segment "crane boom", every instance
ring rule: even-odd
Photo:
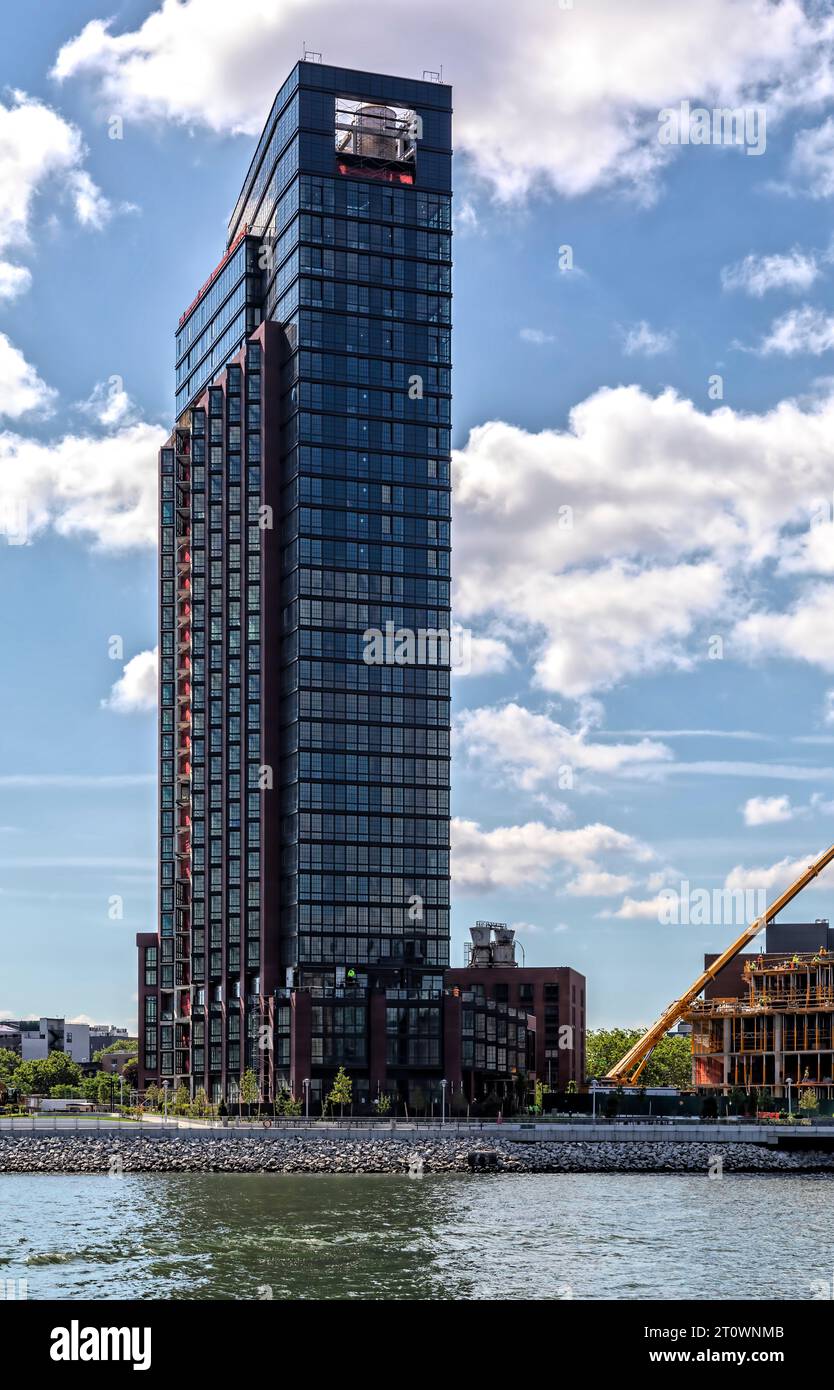
[[[746,927],[742,934],[702,973],[684,994],[670,1005],[655,1023],[605,1076],[604,1081],[634,1086],[645,1067],[655,1046],[707,984],[800,892],[834,859],[834,844],[801,874],[762,914]]]

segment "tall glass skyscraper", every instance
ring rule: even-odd
[[[322,1095],[339,1065],[348,1067],[358,1099],[432,1088],[442,1075],[442,972],[448,961],[451,206],[451,90],[443,84],[350,71],[306,61],[297,65],[277,95],[230,220],[226,254],[180,320],[176,336],[176,426],[160,457],[160,870],[158,931],[140,935],[140,1083],[205,1088],[211,1100],[235,1102],[244,1071],[255,1071],[265,1100],[282,1088]]]

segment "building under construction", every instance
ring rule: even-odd
[[[755,1089],[778,1098],[788,1095],[788,1087],[813,1088],[822,1099],[834,1097],[834,934],[827,921],[797,925],[769,923],[764,953],[739,955],[709,982],[702,998],[693,1000],[683,1016],[692,1026],[693,1083],[698,1089],[726,1092],[734,1088]],[[706,956],[705,970],[716,957]]]
[[[705,958],[704,970],[606,1074],[605,1082],[636,1087],[654,1048],[681,1019],[692,1026],[693,1080],[703,1090],[724,1091],[735,1087],[756,1088],[780,1098],[787,1093],[790,1103],[791,1087],[814,1089],[826,1100],[834,1094],[834,1055],[832,1039],[834,945],[827,920],[801,925],[776,924],[776,919],[798,895],[834,861],[834,844],[810,864],[720,955]],[[766,949],[757,956],[741,954],[765,928],[767,932]]]

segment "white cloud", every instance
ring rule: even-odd
[[[89,398],[78,405],[78,409],[97,421],[100,425],[111,428],[122,425],[135,416],[135,408],[125,388],[123,380],[120,376],[114,375],[105,382],[97,383]]]
[[[125,664],[122,676],[114,683],[108,698],[102,701],[102,707],[121,714],[150,711],[157,706],[158,648],[137,654]]]
[[[671,151],[658,143],[658,111],[690,97],[716,107],[767,98],[769,120],[796,106],[818,102],[831,86],[828,69],[831,23],[807,14],[799,0],[700,0],[696,8],[669,4],[667,0],[597,0],[594,5],[577,4],[570,13],[537,0],[516,0],[510,9],[500,0],[450,7],[446,0],[425,0],[420,9],[420,51],[428,57],[440,51],[454,79],[456,142],[501,199],[513,199],[548,184],[568,196],[616,183],[635,188],[646,201]],[[160,118],[253,136],[259,133],[279,81],[310,31],[327,36],[331,60],[366,71],[401,71],[403,64],[402,35],[414,18],[409,0],[390,0],[381,25],[378,7],[364,0],[347,7],[338,0],[277,4],[272,0],[186,0],[164,0],[136,30],[113,33],[113,21],[91,20],[58,54],[53,74],[62,81],[85,73],[96,79],[105,107],[133,119]]]
[[[623,920],[652,920],[660,922],[669,911],[670,903],[672,899],[668,891],[663,895],[641,900],[626,896],[620,907],[616,911],[605,910],[596,915],[605,918],[611,918]]]
[[[82,226],[101,230],[113,216],[113,209],[111,203],[97,187],[86,170],[77,170],[72,173],[69,185],[77,217]]]
[[[12,300],[29,289],[32,279],[31,273],[28,268],[16,265],[9,262],[0,260],[0,301],[8,301]]]
[[[470,634],[466,643],[461,649],[468,658],[468,664],[458,669],[452,669],[455,676],[480,676],[490,674],[501,674],[514,664],[512,651],[504,640],[492,637]]]
[[[166,437],[164,430],[146,423],[134,423],[100,437],[66,435],[50,443],[0,431],[0,518],[10,515],[22,518],[19,524],[29,541],[49,527],[61,535],[91,541],[96,548],[118,551],[157,544],[157,452]]]
[[[794,818],[797,812],[787,795],[768,797],[753,797],[747,800],[743,808],[743,813],[745,824],[752,827],[785,822]]]
[[[538,714],[512,702],[500,708],[485,707],[463,711],[455,723],[455,740],[470,759],[482,761],[523,790],[531,791],[569,785],[575,769],[613,775],[636,764],[660,762],[672,756],[664,745],[643,739],[638,743],[589,742],[585,728],[573,732],[547,715]]]
[[[522,328],[519,332],[519,338],[523,341],[538,346],[545,345],[554,341],[553,336],[540,329],[534,328]]]
[[[557,869],[566,867],[582,871],[596,869],[596,856],[605,853],[623,854],[633,859],[644,859],[651,854],[637,839],[603,824],[592,824],[579,829],[559,830],[536,821],[484,831],[476,821],[454,818],[451,827],[452,859],[452,876],[456,891],[461,894],[479,893],[498,888],[545,886]]]
[[[16,419],[32,412],[48,413],[51,409],[56,393],[42,381],[34,367],[26,361],[21,352],[13,346],[5,334],[0,333],[0,416]],[[4,485],[0,482],[0,498]],[[2,456],[2,444],[0,444],[0,456]]]
[[[619,875],[604,871],[587,871],[580,874],[566,885],[567,893],[573,896],[591,897],[619,896],[633,886],[635,880],[629,875]]]
[[[738,864],[727,874],[724,887],[730,890],[741,890],[766,891],[775,888],[786,888],[808,868],[823,851],[819,851],[799,859],[785,858],[769,866],[748,869]],[[834,870],[830,864],[814,881],[813,883],[830,885],[834,876]]]
[[[812,663],[830,672],[834,671],[834,585],[816,584],[811,587],[785,612],[761,611],[752,614],[737,625],[733,633],[733,645],[740,654],[752,659],[780,657]]]
[[[14,92],[9,105],[0,104],[0,251],[29,242],[31,216],[36,197],[52,182],[60,191],[67,190],[73,200],[77,217],[83,224],[98,225],[107,202],[83,167],[85,148],[79,130],[47,105],[20,92]]]
[[[834,118],[829,116],[821,126],[802,130],[795,135],[791,161],[791,172],[811,197],[819,199],[834,195]]]
[[[456,522],[456,612],[461,622],[496,624],[504,639],[532,650],[537,684],[574,698],[649,672],[690,669],[707,655],[709,636],[733,633],[725,655],[750,659],[755,653],[755,628],[790,622],[782,613],[760,619],[750,612],[755,577],[778,567],[811,573],[831,563],[830,529],[810,526],[821,499],[830,498],[834,447],[834,394],[802,404],[788,400],[761,414],[736,412],[728,407],[703,412],[668,389],[654,397],[635,386],[600,390],[572,409],[567,429],[530,432],[496,420],[473,429],[465,446],[454,455]],[[834,605],[826,592],[814,608],[823,625],[814,631],[802,624],[802,646],[784,641],[785,654],[828,666],[827,650],[834,652]],[[810,596],[799,596],[802,612]]]
[[[675,335],[672,331],[654,330],[644,319],[623,332],[623,352],[628,356],[640,356],[653,357],[670,351],[674,345]]]
[[[788,253],[764,255],[749,254],[737,263],[723,268],[721,272],[722,287],[726,290],[740,290],[756,298],[761,298],[769,291],[783,289],[795,292],[803,292],[810,288],[820,275],[820,268],[814,255],[795,248]]]
[[[455,232],[459,235],[467,235],[479,233],[481,229],[477,208],[471,199],[464,197],[456,203],[454,210],[454,220],[453,224]]]
[[[817,356],[834,348],[834,317],[817,308],[806,305],[800,308],[788,311],[773,322],[768,333],[762,341],[758,349],[759,353],[764,356],[776,354],[792,357],[802,353]]]

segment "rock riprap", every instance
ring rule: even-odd
[[[487,1178],[497,1172],[540,1173],[640,1172],[707,1173],[720,1157],[725,1172],[834,1172],[834,1154],[821,1151],[788,1152],[753,1144],[718,1142],[547,1142],[524,1143],[493,1139],[380,1137],[367,1139],[256,1135],[215,1138],[181,1135],[48,1135],[0,1134],[0,1173],[113,1173],[243,1172],[377,1174],[477,1173]],[[480,1154],[497,1156],[482,1165],[476,1156]]]

